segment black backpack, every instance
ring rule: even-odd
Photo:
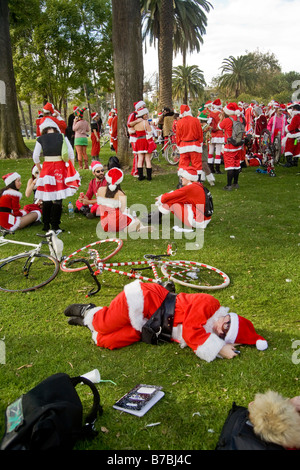
[[[284,448],[276,444],[268,443],[262,440],[254,433],[252,424],[250,423],[248,409],[233,403],[223,427],[215,450],[285,450]]]
[[[100,404],[100,396],[94,384],[87,379],[80,376],[72,378],[63,373],[58,373],[49,377],[11,404],[6,410],[5,433],[1,442],[0,450],[30,450],[34,451],[47,450],[72,450],[77,440],[82,439],[90,439],[98,435],[94,428],[94,423],[98,415],[102,414],[102,408]],[[83,423],[83,406],[75,388],[78,383],[83,383],[89,386],[93,393],[93,407]]]
[[[213,215],[214,209],[213,200],[212,195],[208,188],[207,188],[203,185],[201,186],[203,187],[205,194],[205,208],[204,213],[205,217],[210,217]]]

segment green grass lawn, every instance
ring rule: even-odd
[[[240,176],[240,189],[230,192],[221,190],[226,183],[226,174],[216,176],[216,186],[212,188],[215,210],[211,223],[206,230],[203,247],[197,251],[186,250],[187,239],[176,239],[177,258],[204,262],[223,270],[230,276],[231,282],[228,287],[213,293],[223,305],[253,321],[258,333],[267,339],[270,348],[261,353],[253,347],[240,346],[241,356],[229,361],[218,359],[211,363],[199,360],[190,348],[182,349],[176,344],[165,344],[154,346],[138,343],[123,349],[111,351],[96,347],[87,328],[69,326],[63,312],[70,303],[87,303],[86,294],[93,285],[91,276],[84,272],[68,274],[61,271],[53,282],[35,292],[20,294],[1,293],[0,339],[5,342],[7,363],[0,365],[1,380],[0,431],[4,432],[6,406],[51,374],[63,372],[75,377],[97,367],[103,379],[109,379],[117,383],[104,382],[97,385],[104,411],[95,425],[100,434],[91,442],[78,443],[76,449],[139,450],[214,450],[223,424],[233,401],[245,407],[256,393],[273,389],[288,397],[299,394],[300,363],[299,266],[299,167],[287,168],[278,165],[274,179],[251,168],[244,169]],[[128,196],[128,207],[135,203],[144,204],[149,210],[158,194],[177,188],[176,168],[168,166],[161,158],[155,165],[153,180],[140,182],[127,171],[122,186]],[[161,385],[166,396],[141,419],[112,409],[114,402],[138,383]],[[96,229],[98,220],[89,220],[78,214],[69,220],[65,200],[61,227],[66,230],[59,236],[63,240],[65,255],[97,239]],[[142,259],[144,253],[163,253],[174,236],[171,230],[170,239],[128,239],[114,259],[125,261]],[[102,290],[90,300],[100,306],[107,305],[130,280],[126,278],[105,272],[101,278]],[[1,176],[15,170],[21,174],[23,183],[21,190],[24,194],[32,163],[30,159],[0,161]],[[16,233],[16,239],[36,242],[40,227],[32,226]],[[79,390],[86,410],[91,402],[91,394],[82,386]],[[86,190],[91,174],[90,170],[81,170],[82,190]],[[106,164],[111,153],[105,147],[101,152],[101,161]],[[176,292],[193,292],[188,289],[178,286]],[[23,196],[22,205],[30,201]],[[155,426],[146,426],[152,423],[160,423]],[[75,203],[78,193],[71,200]]]

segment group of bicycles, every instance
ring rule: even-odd
[[[123,240],[115,238],[100,240],[91,243],[79,249],[67,256],[62,255],[63,243],[54,232],[50,231],[43,235],[37,234],[41,239],[40,243],[36,244],[13,240],[15,233],[0,227],[0,246],[9,245],[25,246],[25,251],[0,259],[0,291],[11,292],[26,292],[33,291],[46,285],[55,279],[59,272],[72,273],[87,270],[89,271],[96,285],[87,295],[88,297],[97,293],[101,288],[101,284],[98,279],[105,271],[145,282],[152,282],[162,284],[166,281],[171,281],[193,289],[208,290],[214,290],[227,287],[231,279],[222,271],[202,262],[179,260],[171,260],[177,251],[169,244],[165,254],[144,254],[144,260],[107,262],[113,257],[119,253],[123,245]],[[48,253],[41,252],[44,246],[48,247]]]
[[[254,154],[253,149],[254,145],[254,141],[257,139],[258,152],[261,157],[261,166],[266,169],[267,173],[271,176],[276,176],[275,171],[275,165],[283,165],[285,162],[285,157],[283,152],[282,143],[282,136],[280,132],[273,138],[271,132],[267,129],[263,129],[260,134],[258,138],[250,133],[246,137],[245,142],[246,150],[248,155]]]

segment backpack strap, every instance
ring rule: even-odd
[[[90,413],[86,416],[85,421],[85,426],[83,427],[83,431],[84,437],[91,438],[99,433],[94,429],[94,424],[98,416],[101,416],[103,412],[103,409],[100,403],[100,396],[98,391],[95,385],[91,381],[86,378],[82,376],[78,376],[76,377],[69,377],[74,387],[76,387],[79,383],[83,383],[89,386],[93,393],[93,405]]]

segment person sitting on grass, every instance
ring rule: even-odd
[[[40,221],[41,217],[41,210],[39,206],[35,204],[30,204],[21,209],[20,204],[20,200],[23,194],[19,191],[21,186],[21,176],[16,172],[10,173],[2,177],[6,186],[0,190],[0,226],[8,230],[13,231],[23,228],[35,222]]]
[[[98,307],[94,304],[70,304],[63,313],[69,318],[68,324],[86,326],[91,330],[93,339],[97,346],[112,349],[121,348],[142,340],[149,344],[149,335],[153,329],[155,338],[179,343],[182,348],[189,346],[195,353],[198,358],[210,362],[219,357],[229,359],[237,357],[236,344],[256,345],[257,350],[265,350],[268,346],[267,341],[255,331],[253,324],[249,320],[231,312],[229,308],[221,306],[219,300],[208,294],[198,293],[194,294],[180,293],[176,295],[174,291],[174,285],[170,285],[170,281],[165,286],[154,283],[143,283],[138,279],[125,286],[123,291],[114,298],[109,306]],[[157,327],[152,327],[152,321],[155,317]]]
[[[97,192],[100,187],[104,187],[108,184],[103,174],[105,174],[103,165],[98,161],[92,161],[91,165],[91,169],[94,177],[90,182],[86,194],[80,192],[80,196],[76,202],[76,212],[82,213],[84,215],[88,218],[92,218],[96,217],[96,213],[98,208],[97,199]]]

